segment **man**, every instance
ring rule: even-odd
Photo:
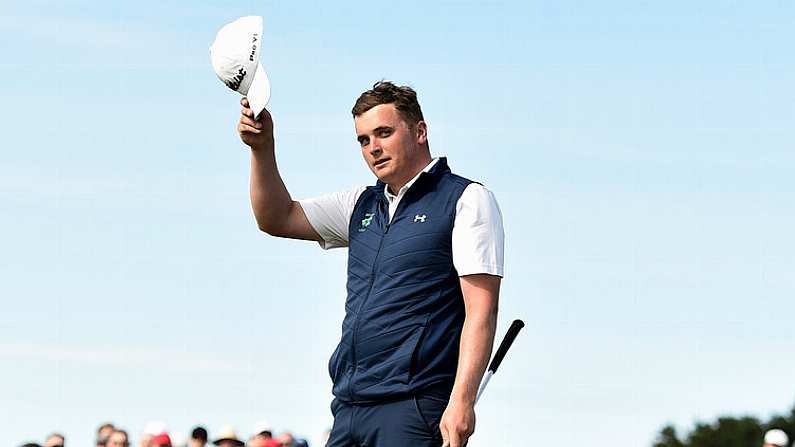
[[[763,447],[789,447],[789,439],[787,435],[783,430],[777,429],[771,429],[766,432],[764,438]]]
[[[272,118],[266,109],[256,120],[245,97],[238,129],[242,140],[251,148],[251,202],[259,228],[274,236],[317,241],[324,249],[349,246],[347,311],[342,326],[342,338],[329,363],[335,399],[331,406],[335,419],[327,447],[366,445],[370,447],[464,446],[475,427],[474,403],[477,389],[490,357],[496,324],[498,297],[503,268],[503,235],[501,214],[492,194],[482,186],[450,172],[445,158],[431,158],[426,125],[414,90],[381,81],[358,98],[352,110],[356,134],[365,161],[378,180],[375,185],[298,202],[292,200],[278,172],[275,159]]]
[[[153,438],[158,435],[162,433],[167,433],[167,429],[165,424],[160,421],[151,421],[146,423],[143,431],[140,436],[139,441],[139,447],[153,447],[152,442]]]
[[[110,435],[115,429],[114,425],[110,423],[104,423],[98,427],[97,431],[96,444],[97,447],[105,447],[107,439]]]
[[[293,435],[289,432],[283,432],[277,437],[278,447],[296,447],[296,441]]]
[[[239,439],[235,431],[232,427],[227,425],[222,428],[219,433],[217,438],[213,442],[214,445],[220,447],[244,447],[245,443]]]
[[[280,447],[280,443],[275,439],[271,437],[266,437],[260,434],[255,434],[250,437],[247,446],[250,447]]]
[[[279,442],[273,438],[273,431],[270,424],[266,421],[259,421],[256,425],[253,431],[253,434],[250,438],[248,443],[249,447],[279,447]]]
[[[164,432],[157,435],[153,436],[150,442],[151,447],[172,447],[172,441],[168,433]]]
[[[207,444],[208,436],[207,432],[205,428],[201,426],[198,426],[193,428],[189,442],[189,447],[203,447]]]
[[[44,447],[64,447],[65,443],[65,438],[62,434],[58,433],[53,433],[47,436]]]
[[[109,436],[106,443],[106,447],[129,447],[129,440],[127,432],[123,430],[116,428]]]

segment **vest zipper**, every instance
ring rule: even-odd
[[[348,385],[348,392],[351,400],[354,401],[354,397],[352,387],[357,368],[356,341],[359,325],[361,312],[370,296],[371,293],[374,286],[374,279],[378,264],[381,248],[383,244],[383,241],[387,234],[391,225],[391,219],[389,219],[388,209],[387,207],[386,216],[389,220],[385,227],[384,232],[380,239],[377,251],[374,260],[367,294],[363,299],[357,310],[354,325],[352,337],[352,360],[353,370]]]

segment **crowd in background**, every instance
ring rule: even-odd
[[[164,424],[159,422],[150,422],[145,427],[138,440],[138,447],[204,447],[209,443],[219,447],[309,447],[309,443],[304,439],[295,436],[291,433],[286,431],[275,434],[268,424],[260,424],[246,440],[240,438],[235,430],[230,426],[223,427],[218,433],[211,437],[207,430],[201,426],[193,428],[189,437],[184,436],[178,432],[169,432]],[[103,423],[96,431],[96,447],[130,447],[131,441],[127,431],[110,423]],[[45,439],[43,444],[32,442],[25,443],[20,447],[66,447],[66,437],[60,433],[52,433]]]
[[[188,438],[178,432],[169,432],[162,422],[150,422],[145,427],[138,440],[137,447],[207,447],[208,443],[218,447],[309,447],[308,441],[285,431],[275,434],[267,423],[260,423],[246,440],[241,439],[231,426],[226,426],[211,437],[203,426],[194,426]],[[131,441],[128,432],[110,423],[106,423],[99,426],[96,432],[96,447],[131,447]],[[743,445],[753,443],[752,447],[790,447],[790,438],[784,430],[774,428],[766,431],[760,445],[747,438],[745,442],[732,438],[732,445]],[[51,433],[42,444],[35,442],[24,443],[19,447],[66,447],[66,437],[60,433]],[[656,442],[655,447],[674,445],[678,447],[688,447],[691,443],[684,443],[674,440],[673,443]],[[716,445],[710,442],[697,442],[692,445],[701,446]],[[318,441],[324,445],[329,434],[327,430],[323,439]],[[791,447],[795,447],[794,442]]]

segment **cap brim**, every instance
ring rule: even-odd
[[[225,441],[229,441],[239,446],[244,446],[245,444],[244,442],[237,439],[229,438],[219,438],[221,439],[217,439],[212,443],[215,445],[219,445],[223,442]]]
[[[250,107],[253,111],[256,117],[258,117],[260,113],[267,105],[269,101],[271,93],[271,86],[267,74],[261,64],[258,64],[254,77],[246,95]]]

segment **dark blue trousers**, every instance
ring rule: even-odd
[[[418,396],[378,404],[362,405],[353,405],[334,400],[331,406],[334,417],[334,423],[326,447],[441,447],[442,441],[439,424],[442,415],[447,405],[447,400],[425,396]]]

